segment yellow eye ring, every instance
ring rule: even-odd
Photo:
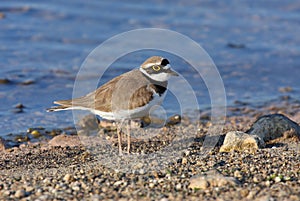
[[[161,66],[156,65],[152,66],[152,68],[154,71],[158,71],[162,68],[159,67]]]

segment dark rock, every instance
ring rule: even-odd
[[[15,105],[14,108],[22,109],[26,107],[21,103],[19,103]]]
[[[244,44],[232,43],[228,43],[227,46],[231,48],[240,49],[244,48],[247,46]]]
[[[262,116],[256,120],[252,126],[246,133],[248,133],[252,135],[256,135],[263,139],[266,143],[267,142],[284,136],[286,132],[292,133],[291,132],[295,134],[298,139],[300,139],[300,128],[298,124],[291,120],[287,117],[281,114],[270,114],[272,115],[268,115]]]
[[[8,79],[6,78],[5,78],[0,78],[0,84],[8,84],[12,82]],[[0,18],[1,20],[1,16]]]

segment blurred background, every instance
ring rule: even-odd
[[[93,0],[84,1],[76,0],[64,2],[56,0],[45,1],[33,0],[22,1],[12,0],[1,0],[0,6],[0,137],[12,133],[25,132],[30,127],[61,128],[73,125],[72,112],[46,113],[46,108],[51,107],[54,100],[71,99],[74,80],[81,65],[90,52],[104,41],[117,34],[137,28],[160,28],[169,29],[184,34],[199,43],[208,53],[215,63],[224,82],[229,107],[241,104],[258,105],[286,99],[296,102],[300,99],[300,83],[299,79],[300,69],[300,2],[296,0],[250,1],[219,1],[215,0],[209,1],[198,0],[182,1],[161,0],[157,1],[131,1],[130,3],[118,0],[103,1]],[[105,74],[101,82],[105,82],[113,77],[137,67],[146,58],[156,52],[146,51],[133,53],[117,60]],[[189,80],[195,91],[201,108],[209,108],[210,101],[206,88],[199,76]],[[177,57],[169,55],[171,61],[175,69],[184,76],[191,77],[194,73],[193,69],[186,63]],[[175,113],[178,105],[174,103],[166,106],[170,113]],[[96,73],[85,79],[99,79]]]

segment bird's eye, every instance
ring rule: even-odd
[[[159,65],[155,65],[151,67],[153,68],[152,69],[155,71],[159,71],[161,69]]]

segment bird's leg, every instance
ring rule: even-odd
[[[130,152],[131,138],[130,138],[131,124],[131,120],[128,120],[127,125],[127,151],[128,155]]]
[[[119,155],[122,155],[122,127],[121,129],[122,125],[122,122],[121,125],[117,125],[117,131],[118,139],[118,143]]]

